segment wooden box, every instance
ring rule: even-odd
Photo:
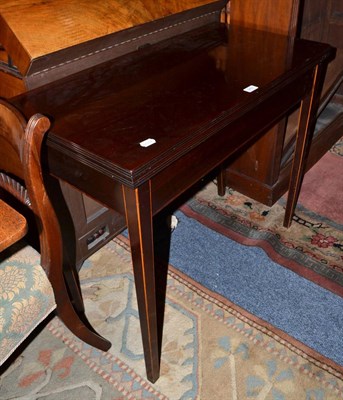
[[[143,0],[136,1],[114,0],[89,1],[85,0],[30,1],[26,0],[2,0],[0,4],[0,42],[3,46],[0,61],[0,69],[2,73],[0,83],[0,96],[8,97],[58,79],[77,71],[111,59],[172,36],[176,35],[218,19],[226,1],[196,0],[165,1]]]

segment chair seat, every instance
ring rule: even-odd
[[[0,199],[0,216],[2,223],[0,226],[0,251],[2,251],[25,236],[27,229],[27,222],[24,216],[23,216],[10,206],[6,203]]]
[[[5,252],[1,254],[0,263],[0,366],[25,339],[56,307],[53,291],[50,283],[43,269],[40,265],[40,254],[30,246],[25,246],[17,244],[10,248]]]

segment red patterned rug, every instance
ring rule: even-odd
[[[302,276],[343,297],[343,185],[342,181],[343,167],[343,137],[305,176],[303,185],[292,225],[288,230],[282,226],[286,197],[282,198],[270,208],[251,199],[231,189],[227,189],[226,195],[222,197],[218,196],[215,183],[211,183],[200,192],[181,209],[184,213],[213,229],[242,244],[261,247],[276,262],[292,270]]]

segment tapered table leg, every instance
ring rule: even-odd
[[[131,250],[137,297],[140,321],[147,376],[151,382],[155,382],[159,378],[160,364],[160,353],[158,337],[155,273],[153,233],[153,225],[150,182],[148,182],[135,189],[131,189],[123,186],[123,196],[124,200],[127,224],[129,234]]]
[[[291,174],[290,178],[288,195],[284,220],[284,226],[287,228],[291,226],[292,220],[299,195],[305,171],[307,158],[315,126],[320,97],[320,93],[322,89],[323,84],[327,67],[322,65],[317,65],[314,71],[313,83],[311,92],[303,99],[300,110],[294,155]]]
[[[219,196],[224,196],[226,192],[226,171],[223,165],[220,167],[220,171],[217,177],[217,191]]]

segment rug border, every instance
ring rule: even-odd
[[[185,215],[196,220],[205,226],[243,245],[250,246],[255,246],[263,249],[270,258],[275,262],[289,269],[298,275],[328,290],[341,297],[343,297],[343,287],[327,278],[320,275],[306,267],[301,265],[278,254],[268,242],[254,239],[248,238],[232,230],[228,227],[223,227],[218,223],[207,217],[199,214],[192,210],[192,208],[186,204],[179,208]]]

